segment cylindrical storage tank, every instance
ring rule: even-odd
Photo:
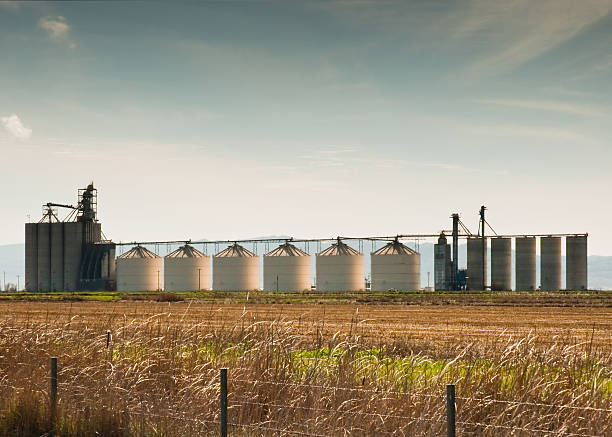
[[[420,254],[396,240],[376,251],[371,254],[371,287],[372,291],[386,291],[391,289],[398,290],[420,290]]]
[[[38,244],[37,251],[37,260],[38,272],[37,276],[38,282],[38,291],[45,292],[51,291],[51,227],[52,223],[39,223],[37,227],[37,240]]]
[[[541,290],[550,291],[556,291],[561,289],[561,237],[542,237],[540,241],[541,245]]]
[[[51,223],[51,276],[50,280],[51,284],[50,291],[56,292],[59,291],[64,291],[64,269],[65,255],[64,250],[65,244],[65,237],[64,233],[65,227],[68,223],[59,222],[59,223]]]
[[[117,291],[154,291],[163,289],[163,259],[154,253],[141,246],[136,246],[129,251],[118,257],[116,269],[117,275]]]
[[[311,286],[311,262],[309,254],[293,245],[287,242],[263,256],[264,291],[299,291],[310,290]]]
[[[498,238],[491,238],[491,290],[511,290],[511,239],[509,238],[498,237]]]
[[[27,291],[38,291],[38,240],[37,223],[25,223],[25,285],[24,289]]]
[[[213,290],[220,291],[231,291],[254,290],[259,289],[259,257],[238,244],[233,244],[224,250],[213,256]]]
[[[347,245],[339,239],[336,243],[316,255],[316,277],[317,291],[361,291],[365,289],[365,280],[363,254]]]
[[[536,237],[517,237],[515,241],[516,246],[515,259],[516,281],[516,291],[531,291],[535,290],[537,286],[536,277]]]
[[[451,259],[451,248],[447,241],[446,236],[441,232],[436,244],[434,244],[434,286],[436,291],[441,290],[449,290],[451,287],[452,266]]]
[[[582,236],[570,236],[566,237],[566,290],[585,290],[588,288],[587,271],[587,235]]]
[[[468,290],[483,290],[486,288],[487,268],[487,243],[485,239],[483,252],[483,241],[482,237],[471,237],[467,239],[467,283],[466,285]]]
[[[189,291],[210,290],[210,258],[190,245],[185,245],[167,255],[164,259],[164,289],[167,291]]]

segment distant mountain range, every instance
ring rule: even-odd
[[[24,244],[0,245],[0,286],[4,288],[4,276],[7,283],[17,284],[19,275],[19,285],[23,287],[25,270],[24,254],[25,248]],[[612,289],[612,256],[598,256],[594,255],[588,257],[588,280],[590,289]],[[429,274],[429,284],[433,287],[433,243],[422,243],[418,246],[418,250],[421,254],[421,283],[422,287],[428,286],[428,272]],[[369,242],[364,242],[362,246],[354,242],[348,244],[365,253],[365,274],[369,277],[370,271],[369,253],[383,246],[385,243],[378,242],[373,245]],[[248,243],[244,246],[260,255],[274,248],[276,244]],[[313,255],[330,244],[319,245],[315,243],[310,243],[307,248],[303,242],[296,245]],[[460,268],[465,268],[466,256],[466,245],[459,245]],[[210,256],[216,249],[221,250],[226,246],[220,243],[217,248],[212,244],[207,244],[206,251]],[[161,257],[178,247],[177,245],[166,248],[162,244],[159,248]],[[565,282],[565,259],[562,261],[562,273],[563,285]],[[200,250],[205,239],[199,239],[200,243],[194,243]],[[539,285],[539,256],[537,262],[537,280]],[[256,237],[256,238],[287,238],[282,236]],[[514,279],[514,252],[513,254],[513,275]],[[313,258],[313,279],[314,277],[314,256]],[[407,244],[414,248],[414,243]]]

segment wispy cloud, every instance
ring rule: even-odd
[[[1,117],[0,120],[5,129],[10,135],[19,140],[26,140],[30,138],[32,133],[32,129],[25,127],[20,118],[15,114],[5,117]]]
[[[49,16],[40,19],[38,23],[39,27],[44,30],[51,39],[58,40],[65,38],[70,30],[70,26],[67,22],[66,18],[62,16],[57,16],[55,17]]]
[[[8,9],[11,10],[15,10],[19,9],[19,3],[16,1],[3,0],[1,1],[0,2],[0,8]]]
[[[506,138],[509,137],[519,137],[532,138],[556,142],[561,141],[575,144],[576,145],[599,145],[598,141],[579,132],[567,129],[549,127],[529,126],[518,124],[501,124],[473,125],[462,125],[462,130],[471,134]]]
[[[475,62],[471,67],[471,72],[480,74],[495,73],[517,67],[555,48],[574,37],[594,23],[609,14],[612,9],[612,0],[543,0],[535,2],[530,0],[518,0],[503,2],[492,2],[488,0],[472,0],[467,10],[463,22],[456,27],[456,36],[462,38],[478,33],[486,36],[490,40],[488,54]]]
[[[484,104],[523,109],[547,111],[565,113],[584,116],[587,117],[602,117],[607,115],[603,109],[590,105],[582,105],[565,102],[541,100],[500,99],[482,99],[475,102]]]

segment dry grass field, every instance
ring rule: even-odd
[[[612,436],[612,307],[604,303],[577,306],[511,305],[423,305],[350,303],[334,304],[224,302],[195,300],[176,302],[129,301],[104,302],[0,301],[0,435],[40,436],[49,432],[48,383],[49,357],[59,357],[59,397],[56,436],[175,436],[218,435],[219,368],[229,367],[229,434],[236,436],[295,436],[445,435],[445,385],[455,383],[457,396],[457,428],[459,436]],[[107,330],[113,335],[106,346]]]

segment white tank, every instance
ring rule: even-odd
[[[371,254],[371,289],[374,291],[386,291],[391,289],[400,290],[420,290],[420,254],[396,240],[376,251]]]
[[[224,250],[213,256],[213,290],[222,291],[232,291],[255,290],[259,289],[259,257],[254,254],[243,247],[235,243]]]
[[[310,271],[310,255],[293,245],[287,242],[263,256],[264,291],[299,291],[310,290],[311,286]]]
[[[337,243],[326,249],[316,255],[316,277],[317,291],[360,291],[365,289],[365,280],[363,254],[347,245],[338,239]]]
[[[117,258],[117,291],[154,291],[163,289],[163,261],[161,257],[141,246],[137,246]]]
[[[167,291],[185,291],[206,290],[210,290],[210,258],[190,245],[185,245],[171,253],[164,258],[164,289]]]

